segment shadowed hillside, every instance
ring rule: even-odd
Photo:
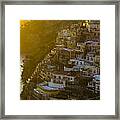
[[[23,73],[22,78],[23,76],[23,80],[25,80],[29,78],[34,70],[37,64],[49,53],[52,48],[54,48],[56,36],[57,36],[57,32],[63,28],[63,26],[65,26],[74,23],[79,22],[77,21],[70,21],[66,20],[62,21],[57,20],[53,21],[53,20],[48,21],[42,20],[33,20],[29,21],[25,20],[26,21],[22,21],[20,32],[20,50],[21,56],[25,56],[29,59],[28,60],[25,64]]]

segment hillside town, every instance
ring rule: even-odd
[[[43,60],[38,63],[33,73],[32,74],[23,84],[21,82],[21,99],[26,100],[99,100],[100,98],[100,21],[98,20],[81,20],[80,22],[69,25],[64,26],[61,30],[57,32],[57,36],[55,42],[55,47],[49,51],[49,53],[45,56]],[[25,61],[27,61],[25,57],[21,59],[21,75],[22,77],[22,72],[24,68]]]

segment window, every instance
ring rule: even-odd
[[[94,87],[96,85],[94,81],[93,84]]]
[[[92,82],[89,82],[89,85],[92,85]]]

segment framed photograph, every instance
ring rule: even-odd
[[[71,0],[67,1],[51,1],[2,1],[1,4],[1,71],[0,107],[1,109],[0,116],[3,119],[119,119],[119,79],[119,20],[120,8],[119,1],[115,0],[87,1],[75,1]]]

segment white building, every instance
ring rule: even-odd
[[[87,87],[89,87],[87,88],[95,93],[99,93],[100,91],[100,75],[95,75],[92,81],[89,82]]]
[[[89,52],[86,56],[86,60],[91,61],[89,62],[94,62],[95,56],[95,54],[91,52],[90,54]]]
[[[67,72],[72,71],[73,71],[73,67],[65,67],[64,65],[64,71],[69,71]]]
[[[78,48],[80,52],[83,53],[85,48],[85,44],[83,43],[77,43],[77,50]]]
[[[54,84],[57,88],[57,86],[64,86],[65,88],[66,83],[69,82],[74,82],[75,78],[75,76],[67,72],[62,72],[64,73],[53,73],[52,76],[51,80],[49,84],[50,86],[51,84],[54,88]]]
[[[89,69],[90,73],[92,73],[94,75],[100,74],[100,68],[95,66],[88,66],[90,65],[86,66],[83,68],[88,69]]]
[[[67,63],[72,64],[73,64],[77,66],[81,66],[85,65],[85,61],[81,59],[69,59],[71,60]]]
[[[81,66],[80,68],[80,66],[76,66],[68,67],[64,66],[64,71],[67,72],[73,71],[77,72],[80,71]]]

